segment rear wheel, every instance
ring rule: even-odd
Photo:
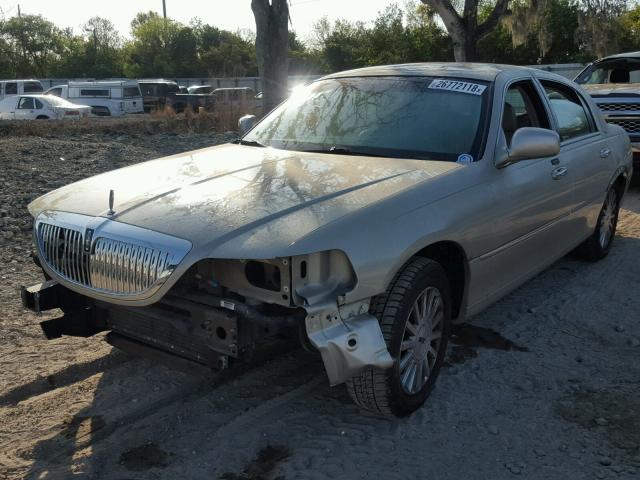
[[[97,116],[111,116],[111,113],[108,107],[93,107],[92,109],[92,113]]]
[[[388,349],[395,361],[393,366],[385,371],[370,367],[347,382],[347,388],[353,400],[362,408],[379,413],[401,417],[412,413],[424,403],[432,390],[443,361],[450,332],[451,302],[449,283],[443,268],[435,261],[423,258],[413,258],[403,269],[392,282],[386,293],[374,298],[371,311],[380,321],[382,332]]]
[[[620,195],[618,190],[614,185],[607,193],[603,206],[599,215],[596,228],[593,234],[578,248],[578,252],[581,257],[590,261],[596,261],[605,257],[609,252],[615,236],[620,205]]]
[[[48,116],[44,115],[40,115],[35,118],[38,120],[48,120],[49,118]]]

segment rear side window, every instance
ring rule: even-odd
[[[34,99],[32,98],[21,98],[18,105],[18,109],[21,109],[30,110],[34,109]]]
[[[140,91],[138,87],[125,87],[123,90],[123,97],[126,98],[139,97],[140,95]]]
[[[109,89],[81,89],[80,91],[80,95],[82,96],[95,97],[109,97],[110,93]]]
[[[35,99],[35,108],[39,110],[43,109],[43,105],[41,101],[37,99]]]
[[[17,95],[18,91],[17,84],[16,82],[8,82],[10,83],[6,83],[6,89],[5,91],[6,95]]]
[[[542,81],[551,109],[556,120],[558,131],[562,141],[568,140],[589,134],[596,130],[595,123],[591,114],[576,92],[563,85],[547,81]]]
[[[43,91],[42,85],[38,82],[25,82],[24,85],[24,93],[42,93]]]

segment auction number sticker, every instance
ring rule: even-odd
[[[469,82],[458,81],[452,80],[434,79],[429,86],[430,89],[444,90],[478,95],[482,95],[487,86]]]

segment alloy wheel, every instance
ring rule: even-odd
[[[611,189],[608,194],[603,209],[600,221],[599,230],[599,239],[600,245],[603,249],[607,247],[611,240],[615,228],[616,218],[617,195],[614,189]]]
[[[418,393],[427,382],[436,362],[442,339],[444,324],[443,320],[444,314],[442,297],[439,290],[434,287],[428,287],[419,294],[414,303],[407,319],[400,347],[400,352],[398,366],[400,378],[400,382],[405,393],[412,395]]]

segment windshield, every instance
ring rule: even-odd
[[[424,158],[455,161],[462,155],[477,160],[482,142],[485,112],[489,93],[485,82],[429,77],[361,77],[322,80],[302,89],[297,89],[290,99],[275,110],[254,128],[243,140],[281,149],[301,151],[335,151],[405,158]]]
[[[588,67],[576,78],[576,82],[580,84],[619,84],[640,83],[640,59],[626,59],[622,59],[606,60]]]

